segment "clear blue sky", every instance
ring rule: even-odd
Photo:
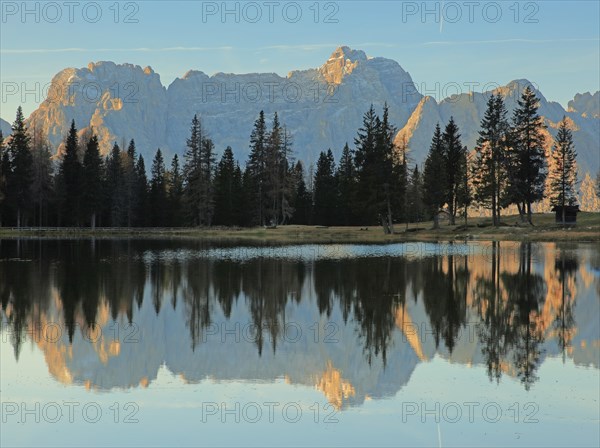
[[[239,23],[234,13],[221,18],[221,2],[179,2],[153,1],[121,2],[116,9],[114,1],[98,2],[102,16],[92,24],[98,11],[91,2],[79,1],[72,11],[61,0],[53,4],[29,2],[27,7],[34,11],[22,17],[22,2],[2,2],[0,69],[3,91],[0,116],[12,123],[16,107],[22,103],[18,95],[5,95],[15,82],[31,91],[49,82],[54,74],[66,67],[84,67],[91,61],[109,60],[149,66],[159,73],[165,86],[192,68],[211,74],[218,72],[275,72],[285,76],[290,70],[319,67],[337,46],[344,45],[363,50],[369,55],[394,59],[411,74],[419,89],[440,99],[444,92],[436,84],[475,82],[504,84],[513,79],[526,78],[536,83],[547,98],[565,104],[575,93],[600,90],[600,9],[598,1],[476,2],[472,7],[462,1],[426,2],[427,9],[439,9],[446,21],[432,13],[422,17],[425,2],[389,2],[357,1],[321,2],[316,9],[313,1],[299,2],[302,17],[293,24],[297,9],[292,2],[280,1],[272,8],[267,2],[239,3]],[[29,95],[23,105],[26,115],[37,107],[36,97]],[[256,23],[251,23],[257,12],[256,5],[262,14]],[[127,14],[138,22],[127,23]],[[338,23],[326,22],[327,15]],[[236,2],[229,2],[228,7],[234,9]]]

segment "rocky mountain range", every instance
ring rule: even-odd
[[[11,124],[1,118],[0,119],[0,131],[2,132],[3,136],[8,136],[11,132]]]
[[[41,129],[58,152],[73,118],[81,133],[91,128],[99,135],[102,153],[107,153],[114,142],[124,145],[133,138],[139,151],[149,160],[159,146],[168,156],[183,153],[191,119],[195,113],[200,116],[204,127],[213,140],[219,153],[230,145],[241,162],[246,159],[252,126],[261,108],[270,118],[275,111],[293,136],[296,157],[308,163],[314,162],[320,151],[331,148],[338,157],[345,142],[352,143],[365,111],[373,104],[378,112],[388,102],[391,120],[398,129],[397,142],[405,140],[409,147],[412,161],[419,164],[426,157],[435,123],[444,124],[452,115],[460,128],[463,141],[471,150],[474,146],[489,92],[469,92],[466,85],[462,86],[464,92],[437,102],[433,97],[421,95],[411,77],[396,61],[380,57],[369,57],[362,51],[340,46],[320,68],[292,71],[285,77],[272,73],[235,74],[217,73],[211,76],[192,69],[166,87],[151,67],[105,62],[90,63],[87,68],[66,68],[54,76],[47,97],[28,119],[29,126]],[[579,157],[580,171],[595,173],[600,166],[598,151],[600,147],[600,92],[577,94],[566,109],[558,103],[549,101],[536,89],[540,102],[540,112],[548,127],[549,137],[555,134],[558,122],[566,115],[570,120]],[[516,80],[490,91],[504,96],[511,112],[524,87],[536,85],[527,80]]]

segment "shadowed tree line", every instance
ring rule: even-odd
[[[259,113],[249,137],[249,155],[243,167],[236,159],[232,147],[224,148],[220,155],[200,117],[193,116],[181,161],[177,154],[168,162],[158,147],[148,170],[134,141],[115,143],[105,158],[100,154],[98,138],[93,128],[79,133],[73,120],[56,157],[51,156],[54,151],[39,130],[28,129],[20,106],[9,138],[0,137],[0,225],[27,226],[179,227],[186,226],[273,226],[284,224],[353,225],[381,225],[386,233],[395,233],[394,224],[432,220],[437,229],[440,212],[446,213],[452,226],[461,215],[467,224],[468,208],[474,204],[490,209],[494,225],[499,225],[501,210],[516,204],[523,221],[532,224],[532,205],[547,197],[554,206],[577,206],[577,166],[571,128],[566,117],[562,120],[551,152],[546,154],[546,127],[538,113],[539,102],[534,91],[527,86],[510,121],[501,95],[490,95],[476,146],[470,151],[462,144],[460,130],[453,118],[442,128],[439,123],[435,127],[428,155],[422,167],[412,163],[406,136],[397,137],[397,128],[390,122],[387,104],[379,116],[372,105],[364,115],[351,148],[346,142],[336,166],[332,148],[321,151],[315,166],[306,167],[294,158],[293,136],[275,112],[269,123],[263,111]]]

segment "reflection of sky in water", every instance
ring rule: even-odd
[[[383,245],[375,244],[355,245],[331,244],[268,246],[249,246],[227,247],[200,249],[187,249],[148,251],[143,256],[144,261],[162,260],[166,261],[173,260],[182,261],[205,258],[244,261],[259,258],[290,259],[299,261],[347,259],[357,257],[385,257],[389,256],[413,258],[452,255],[478,255],[490,253],[492,249],[490,243],[432,243],[411,242]],[[518,249],[517,243],[505,243],[503,250]]]
[[[133,321],[139,328],[138,343],[111,345],[110,316],[97,315],[106,340],[93,344],[76,331],[72,347],[65,333],[54,345],[26,341],[16,362],[4,312],[0,350],[2,403],[25,403],[31,409],[35,403],[65,402],[98,403],[104,414],[97,424],[87,423],[76,410],[73,424],[65,417],[57,423],[17,423],[20,416],[3,415],[2,445],[48,445],[52,446],[113,444],[213,446],[249,445],[358,446],[538,445],[543,446],[598,445],[600,337],[597,262],[598,253],[587,244],[559,251],[550,245],[533,245],[530,270],[544,280],[545,297],[537,313],[545,334],[536,381],[527,392],[510,365],[502,365],[503,375],[499,383],[489,381],[481,344],[471,323],[479,321],[477,306],[467,298],[466,321],[451,354],[442,340],[437,348],[431,329],[432,310],[427,307],[421,291],[414,298],[408,293],[405,304],[392,316],[393,326],[385,367],[377,355],[368,365],[354,312],[345,320],[337,303],[326,317],[317,307],[320,282],[312,270],[305,274],[299,301],[287,300],[282,310],[286,322],[304,330],[298,340],[278,339],[275,352],[268,337],[260,356],[254,339],[229,337],[216,329],[252,323],[248,308],[253,299],[242,291],[232,307],[228,318],[215,302],[211,309],[211,322],[192,351],[190,343],[188,306],[182,297],[171,307],[168,290],[157,315],[153,302],[157,279],[146,277],[143,301],[133,312]],[[441,269],[435,276],[448,276],[448,254],[468,264],[470,276],[466,278],[470,295],[478,288],[478,277],[487,278],[492,246],[476,243],[445,245],[412,243],[384,246],[309,246],[274,248],[200,249],[155,249],[139,252],[145,264],[203,263],[203,259],[250,262],[261,258],[327,262],[403,255],[411,259],[439,258]],[[556,270],[558,253],[567,253],[579,259],[576,272],[564,282],[573,294],[575,330],[564,360],[549,317],[560,305],[555,296],[561,292],[560,272]],[[235,422],[235,415],[206,415],[207,404],[230,408],[256,403],[264,414],[257,423]],[[521,270],[519,244],[502,244],[503,282]],[[312,325],[335,323],[335,343],[313,342]],[[34,311],[45,315],[47,322],[61,322],[62,303],[52,301],[49,309]],[[297,402],[303,416],[294,424],[282,416],[281,406]],[[129,402],[136,403],[138,423],[123,423],[127,413],[122,407]],[[280,402],[271,422],[264,403]],[[120,405],[119,423],[114,423],[114,402]],[[385,266],[365,261],[368,269]],[[127,319],[120,313],[119,325],[127,325]],[[200,274],[194,268],[182,276]],[[438,300],[443,303],[445,291],[440,291]],[[338,422],[324,423],[328,415]],[[493,424],[498,408],[502,414]],[[217,294],[211,285],[206,293]],[[315,424],[315,408],[320,412]],[[420,269],[431,267],[428,261]]]
[[[114,390],[109,393],[89,391],[82,387],[59,387],[48,375],[42,358],[32,351],[25,351],[20,362],[20,368],[30,370],[17,382],[2,378],[3,402],[58,402],[98,403],[104,415],[96,424],[86,423],[78,412],[72,424],[65,418],[58,423],[16,424],[13,416],[8,417],[2,433],[2,445],[45,446],[117,445],[172,446],[283,446],[438,446],[438,426],[435,414],[412,414],[413,405],[432,410],[439,402],[441,419],[439,424],[442,446],[598,446],[598,396],[598,371],[574,366],[571,362],[564,364],[558,359],[547,360],[540,369],[541,379],[532,392],[524,393],[517,381],[504,381],[498,386],[489,385],[482,367],[469,368],[438,358],[417,368],[410,382],[395,396],[389,399],[367,401],[360,407],[334,412],[337,423],[324,423],[326,399],[312,387],[290,387],[281,379],[268,384],[204,381],[198,384],[187,384],[166,369],[160,371],[157,380],[146,389]],[[258,423],[234,422],[232,417],[210,416],[203,414],[203,402],[231,406],[265,402],[300,403],[303,417],[296,423],[289,423],[276,411],[271,424],[266,413]],[[134,402],[139,406],[138,423],[114,423],[110,407],[116,403]],[[1,350],[2,371],[14,369],[14,359],[10,350]],[[454,403],[458,404],[463,415],[455,424],[442,417],[445,408],[450,421],[455,419]],[[321,407],[318,424],[314,422],[314,403]],[[473,421],[469,421],[468,408],[464,403],[474,403]],[[494,413],[499,405],[503,417],[496,422]],[[515,402],[521,411],[516,423],[514,415]],[[524,423],[527,417],[538,419],[538,423]],[[481,410],[488,405],[489,422]],[[535,407],[524,407],[533,402]]]

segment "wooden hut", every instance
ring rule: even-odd
[[[575,206],[568,205],[564,207],[564,212],[565,224],[575,225],[577,220],[577,214],[579,211],[579,206],[575,205]],[[555,214],[555,222],[558,224],[563,224],[563,206],[555,206],[551,209]]]

